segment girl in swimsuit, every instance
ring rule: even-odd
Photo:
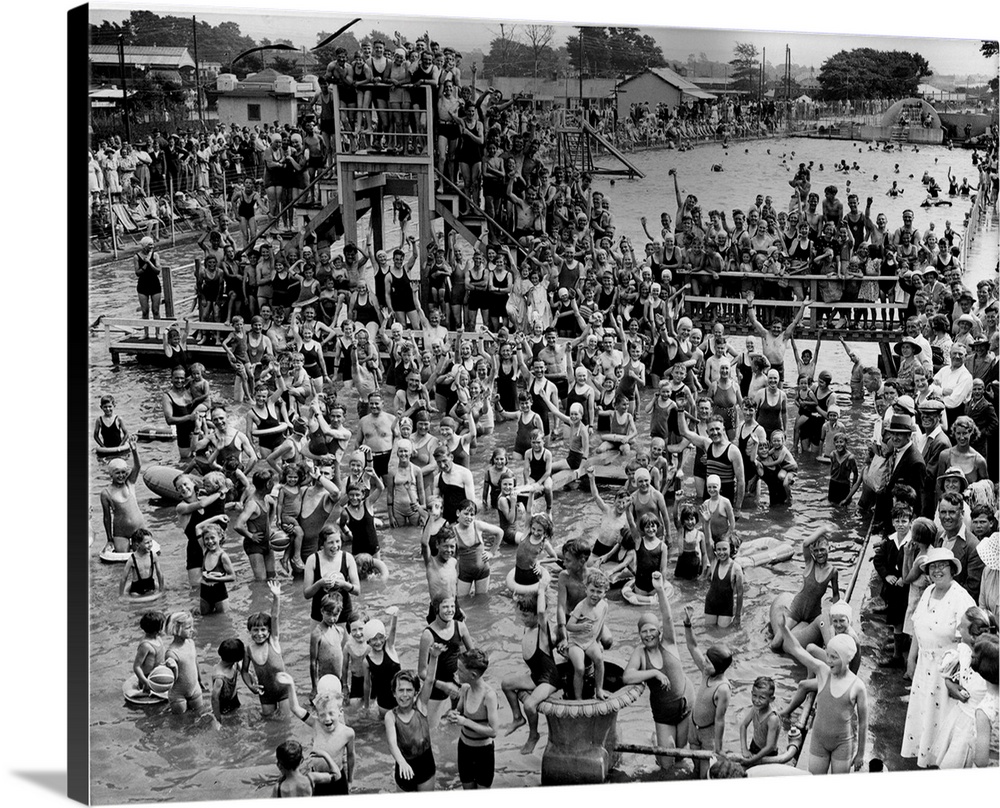
[[[717,625],[725,629],[734,624],[739,624],[743,605],[744,578],[741,566],[735,559],[737,549],[732,539],[725,536],[714,542],[714,551],[715,559],[709,571],[709,585],[705,600],[705,624],[711,626]]]
[[[250,690],[260,697],[262,715],[267,718],[278,711],[282,702],[288,700],[288,688],[277,676],[285,671],[279,639],[279,627],[281,586],[276,580],[268,580],[267,586],[272,595],[271,613],[258,612],[250,615],[246,623],[250,638],[241,671],[243,680]],[[251,665],[254,672],[251,677]]]
[[[433,618],[421,634],[419,653],[418,673],[427,678],[431,672],[430,653],[432,648],[438,649],[440,654],[432,680],[433,685],[427,710],[427,717],[430,727],[436,727],[442,717],[452,706],[452,699],[457,699],[461,691],[454,681],[460,649],[470,650],[474,645],[465,622],[456,619],[457,600],[450,595],[436,595],[431,602],[431,612]]]
[[[411,462],[413,446],[410,440],[401,437],[396,443],[397,467],[392,473],[387,491],[388,518],[390,527],[416,524],[426,515],[423,476],[420,468]]]
[[[844,773],[860,770],[864,760],[867,736],[868,712],[868,696],[866,686],[848,667],[857,652],[857,643],[848,634],[839,634],[830,639],[826,648],[826,662],[818,659],[807,652],[794,635],[782,613],[779,617],[779,640],[788,652],[816,677],[818,689],[815,705],[815,716],[810,737],[810,755],[808,767],[811,774]],[[856,717],[858,730],[855,738],[853,727]]]
[[[303,533],[299,523],[302,513],[302,506],[304,490],[303,486],[306,481],[305,467],[295,463],[286,463],[281,472],[281,484],[278,490],[276,509],[278,527],[293,539],[281,560],[282,567],[289,573],[290,566],[300,558],[302,545]],[[296,569],[301,570],[301,562],[297,562]]]
[[[527,722],[529,730],[528,738],[521,750],[521,754],[531,754],[540,738],[538,731],[538,706],[561,688],[561,677],[553,657],[554,647],[546,614],[546,596],[550,581],[550,574],[543,568],[537,592],[529,595],[519,595],[514,598],[518,614],[526,627],[522,640],[522,656],[529,671],[504,677],[501,687],[511,709],[513,720],[504,733],[505,737],[511,735]],[[529,694],[522,703],[517,695],[522,692]]]
[[[458,578],[457,593],[460,598],[471,595],[474,591],[476,596],[488,594],[491,570],[489,564],[493,550],[499,543],[503,536],[503,531],[499,528],[481,520],[475,519],[477,508],[475,502],[466,499],[458,508],[458,521],[453,530],[457,538]],[[484,532],[488,536],[493,536],[494,540],[488,545],[483,536]]]
[[[203,554],[203,569],[200,590],[200,614],[205,615],[215,612],[224,612],[228,594],[226,583],[235,581],[235,575],[229,555],[221,548],[225,538],[225,531],[217,522],[204,526],[199,532],[199,538]]]

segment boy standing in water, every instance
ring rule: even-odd
[[[694,609],[689,605],[684,608],[684,627],[687,647],[696,665],[703,675],[690,718],[691,724],[688,737],[691,748],[709,751],[722,750],[726,714],[731,696],[731,687],[724,674],[732,663],[732,654],[725,645],[713,645],[704,653],[699,649],[692,625]],[[707,779],[709,765],[708,761],[699,761],[699,771],[701,779]]]
[[[331,674],[340,677],[343,670],[344,656],[343,647],[347,637],[338,622],[343,606],[343,598],[340,592],[333,590],[321,599],[321,623],[313,628],[310,639],[311,698],[315,697],[320,679],[325,675]]]
[[[161,636],[166,619],[163,613],[156,611],[152,611],[144,614],[140,620],[140,627],[144,633],[144,639],[139,643],[133,663],[133,669],[140,688],[144,693],[150,693],[151,689],[147,677],[153,669],[164,663],[165,651]]]
[[[598,569],[592,569],[586,576],[586,598],[578,603],[566,620],[566,638],[561,649],[574,665],[574,698],[582,698],[586,660],[590,659],[594,665],[595,698],[602,700],[608,698],[604,690],[604,668],[603,649],[599,640],[608,613],[608,604],[605,598],[609,587],[608,577]]]

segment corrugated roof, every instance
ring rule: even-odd
[[[124,46],[125,63],[137,65],[162,65],[176,68],[189,67],[193,68],[195,64],[194,60],[187,48],[140,46]],[[95,64],[118,64],[119,58],[117,45],[90,45],[89,52],[91,61]]]
[[[669,68],[659,67],[657,68],[648,68],[644,73],[651,73],[672,86],[693,97],[712,101],[716,96],[700,88],[695,84]],[[620,85],[624,85],[644,74],[640,73],[625,79]]]

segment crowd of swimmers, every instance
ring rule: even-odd
[[[201,241],[205,256],[197,278],[199,319],[230,324],[221,343],[235,380],[232,392],[191,357],[191,320],[164,328],[163,349],[171,367],[161,410],[179,445],[176,518],[187,540],[185,580],[165,581],[135,492],[142,462],[136,439],[105,394],[93,438],[110,459],[102,501],[107,550],[128,555],[120,590],[136,598],[190,586],[192,610],[144,616],[134,672],[142,689],[161,663],[176,674],[167,698],[174,713],[208,713],[221,728],[239,704],[239,681],[260,700],[262,716],[304,721],[311,729],[313,759],[306,772],[300,743],[279,746],[277,796],[348,792],[356,759],[350,718],[370,709],[381,715],[400,790],[432,790],[441,721],[458,726],[458,775],[465,789],[492,785],[496,739],[528,727],[524,755],[539,741],[539,704],[552,697],[606,699],[604,653],[611,645],[608,612],[631,607],[606,598],[612,586],[624,585],[640,605],[637,640],[621,681],[647,684],[658,745],[717,751],[716,775],[732,776],[779,759],[781,724],[813,692],[815,716],[807,752],[811,773],[856,771],[865,765],[869,705],[854,620],[829,553],[837,529],[824,525],[801,540],[802,588],[771,610],[772,649],[792,655],[810,671],[789,704],[776,706],[773,678],[755,681],[737,750],[724,748],[733,654],[722,640],[700,647],[697,624],[725,629],[740,624],[744,594],[738,523],[747,509],[784,507],[793,498],[799,459],[809,453],[829,463],[829,502],[842,509],[856,496],[881,541],[876,564],[892,638],[881,663],[915,679],[901,752],[924,765],[986,765],[997,722],[997,278],[966,290],[950,226],[918,225],[909,209],[897,230],[848,193],[846,213],[832,184],[819,207],[808,164],[798,166],[788,211],[761,194],[744,210],[701,216],[700,202],[675,184],[677,211],[664,214],[640,256],[617,231],[610,198],[590,188],[590,177],[541,162],[530,132],[507,130],[499,118],[492,151],[503,150],[514,244],[485,237],[473,247],[450,240],[420,246],[408,236],[391,252],[348,244],[337,254],[329,245],[261,240],[243,251],[216,230]],[[789,272],[793,317],[753,304],[771,280],[737,279],[747,307],[689,305],[690,292],[712,287],[722,269],[775,263],[835,268],[841,287],[857,276],[859,303],[898,302],[900,338],[895,368],[865,367],[849,347],[851,408],[873,396],[877,416],[870,440],[850,440],[821,350],[794,341],[810,302]],[[524,671],[493,687],[485,676],[497,651],[478,644],[463,616],[479,609],[507,545],[514,547],[507,583],[524,627]],[[253,578],[271,589],[271,611],[248,615],[246,637],[225,640],[207,683],[193,637],[197,623],[227,609],[228,586],[240,585],[227,542],[241,537]],[[362,605],[364,580],[396,575],[379,550],[405,526],[418,528],[429,603],[427,616]],[[553,519],[567,485],[588,490],[602,517],[593,539],[559,539]],[[308,602],[313,629],[309,638],[280,632],[290,588]],[[153,284],[161,259],[149,243],[135,257],[140,296],[157,316]],[[495,447],[481,477],[470,470],[483,438],[504,421],[515,421],[513,445]],[[703,581],[704,601],[675,613],[668,594],[670,577]],[[399,620],[426,622],[417,649],[395,647]],[[286,671],[281,648],[309,641],[309,670]],[[949,737],[968,754],[935,753],[931,744],[957,713]],[[621,487],[601,493],[597,477],[609,466],[624,472]],[[678,629],[699,674],[692,683],[682,669]],[[744,314],[754,334],[738,341],[725,328]],[[936,604],[950,591],[951,636]],[[978,159],[996,166],[996,139]],[[420,47],[419,65],[437,54]]]

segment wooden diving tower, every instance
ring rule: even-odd
[[[617,176],[625,176],[629,178],[641,178],[645,176],[625,155],[592,127],[586,120],[582,110],[563,110],[556,127],[557,141],[557,161],[560,166],[572,167],[592,175]],[[604,152],[618,164],[612,168],[598,166],[594,162],[594,151]]]

